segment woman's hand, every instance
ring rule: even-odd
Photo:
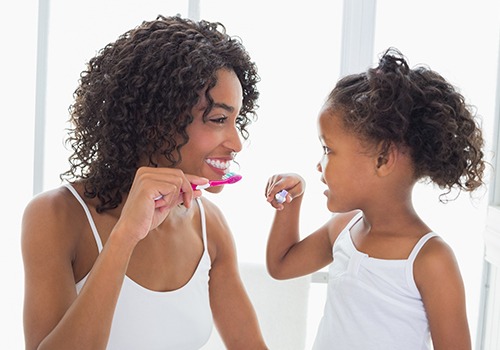
[[[191,183],[199,185],[208,183],[208,179],[185,174],[180,169],[165,168],[141,167],[137,171],[129,193],[127,197],[119,219],[115,227],[123,227],[120,231],[128,232],[136,243],[146,237],[149,232],[159,226],[169,214],[173,208],[182,203],[186,208],[190,207],[193,199],[201,196],[201,190],[192,190]]]

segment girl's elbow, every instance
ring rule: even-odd
[[[274,264],[269,264],[268,262],[267,266],[267,270],[269,275],[273,278],[277,280],[283,280],[287,279],[287,277],[282,268],[278,265]]]

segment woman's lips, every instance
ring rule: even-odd
[[[228,172],[232,162],[232,160],[222,159],[218,159],[210,158],[205,160],[205,161],[210,167],[214,168],[219,172],[223,173],[223,174]]]

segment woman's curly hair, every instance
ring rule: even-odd
[[[349,75],[339,80],[327,99],[327,106],[331,112],[338,111],[342,117],[346,130],[353,132],[372,145],[381,145],[386,148],[391,144],[409,149],[417,180],[427,178],[449,193],[454,188],[471,192],[482,185],[485,166],[483,151],[484,142],[481,129],[475,115],[473,107],[465,103],[464,97],[438,73],[422,66],[410,69],[403,55],[396,48],[389,48],[381,57],[377,67],[368,69],[365,73]]]
[[[229,36],[221,23],[212,23],[204,20],[197,22],[177,16],[165,17],[160,15],[154,21],[145,21],[139,26],[121,35],[116,41],[105,46],[88,64],[86,70],[81,73],[78,87],[74,93],[75,101],[69,109],[71,126],[66,143],[71,146],[73,153],[69,158],[70,169],[61,175],[61,179],[85,181],[85,195],[90,198],[99,197],[98,212],[117,207],[122,200],[122,195],[129,191],[140,160],[149,159],[150,166],[157,166],[152,157],[160,154],[174,167],[180,160],[179,149],[189,141],[186,128],[193,120],[191,110],[198,102],[200,92],[204,90],[209,104],[206,113],[210,110],[212,102],[208,91],[216,85],[216,74],[219,69],[230,69],[235,72],[242,86],[243,94],[242,106],[236,122],[243,139],[249,138],[247,127],[257,117],[256,112],[259,93],[256,86],[260,79],[256,67],[238,38]]]

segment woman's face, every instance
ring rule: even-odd
[[[241,137],[236,125],[236,120],[242,106],[242,88],[239,80],[233,70],[222,69],[217,72],[217,84],[208,92],[213,100],[213,107],[205,117],[203,115],[209,103],[203,93],[199,102],[193,109],[194,120],[186,129],[189,139],[188,143],[181,148],[182,161],[176,166],[186,173],[204,177],[212,180],[219,180],[225,173],[230,172],[229,168],[236,153],[241,151],[242,147]],[[212,187],[209,192],[220,192],[223,187]]]

